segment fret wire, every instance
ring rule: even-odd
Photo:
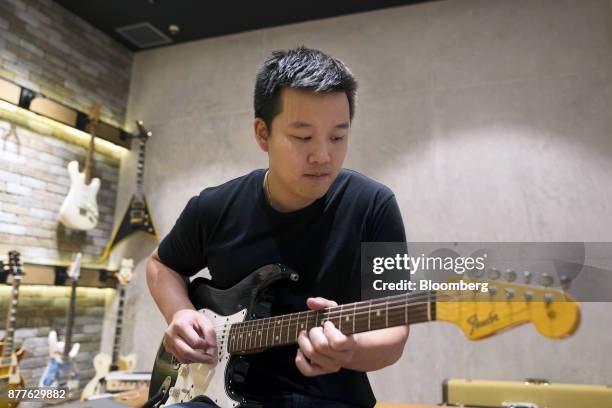
[[[388,327],[388,309],[389,302],[388,299],[385,303],[385,326]]]
[[[287,343],[289,343],[289,337],[290,333],[291,323],[292,314],[289,314],[288,317],[287,332]]]

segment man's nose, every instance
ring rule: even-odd
[[[318,141],[313,144],[313,148],[309,155],[309,163],[326,163],[330,162],[331,158],[330,151],[327,141]]]

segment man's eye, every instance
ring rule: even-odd
[[[291,136],[295,139],[296,139],[300,141],[305,141],[303,142],[310,140],[311,138],[311,136]]]
[[[333,139],[331,140],[335,142],[339,141],[342,141],[344,138],[344,136],[334,136],[330,139]]]

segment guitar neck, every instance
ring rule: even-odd
[[[111,365],[114,367],[118,367],[119,362],[120,348],[120,341],[122,330],[122,319],[125,297],[125,286],[119,283],[119,297],[116,323],[114,339],[113,344],[112,361]]]
[[[88,185],[90,184],[92,177],[92,170],[93,158],[95,147],[95,132],[97,125],[96,121],[92,121],[90,127],[90,132],[91,136],[86,159],[85,168],[84,173],[85,171],[85,184]]]
[[[139,137],[139,149],[137,171],[137,191],[136,195],[141,198],[144,194],[144,175],[145,157],[146,137]]]
[[[331,321],[338,330],[347,335],[403,325],[435,320],[435,291],[394,296],[353,303],[316,311],[308,311],[242,322],[231,325],[229,329],[228,342],[228,352],[233,353],[246,353],[255,351],[265,348],[295,344],[301,331],[307,331],[315,327],[322,326],[325,321]]]
[[[74,323],[74,318],[76,302],[76,298],[77,280],[73,278],[71,288],[71,293],[66,325],[65,334],[65,342],[64,349],[63,353],[64,361],[68,361],[70,351],[72,347],[72,334]]]
[[[16,317],[20,283],[21,279],[19,277],[13,279],[11,301],[8,313],[6,325],[3,352],[2,358],[5,359],[10,357],[13,351],[14,334]]]

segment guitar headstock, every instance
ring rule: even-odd
[[[485,338],[496,334],[502,331],[521,324],[531,322],[541,334],[547,337],[557,339],[565,337],[574,333],[580,324],[580,312],[578,304],[571,296],[556,288],[514,283],[515,282],[490,281],[458,276],[452,278],[449,282],[481,283],[480,290],[436,290],[436,319],[450,322],[458,325],[469,339],[474,340]],[[488,291],[482,291],[482,284],[486,284]]]
[[[78,252],[80,253],[77,253],[71,265],[68,270],[67,274],[73,281],[74,282],[78,281],[80,274],[81,261],[82,257],[82,253]]]
[[[14,250],[9,252],[9,266],[10,272],[13,276],[13,279],[18,280],[22,279],[24,274],[21,269],[20,253]]]
[[[144,122],[141,120],[137,120],[136,123],[137,127],[139,131],[138,137],[145,141],[150,137],[152,136],[152,132],[148,130],[144,127]]]
[[[134,264],[133,259],[129,258],[122,258],[120,269],[117,274],[117,278],[121,285],[127,285],[133,277],[133,270]]]

